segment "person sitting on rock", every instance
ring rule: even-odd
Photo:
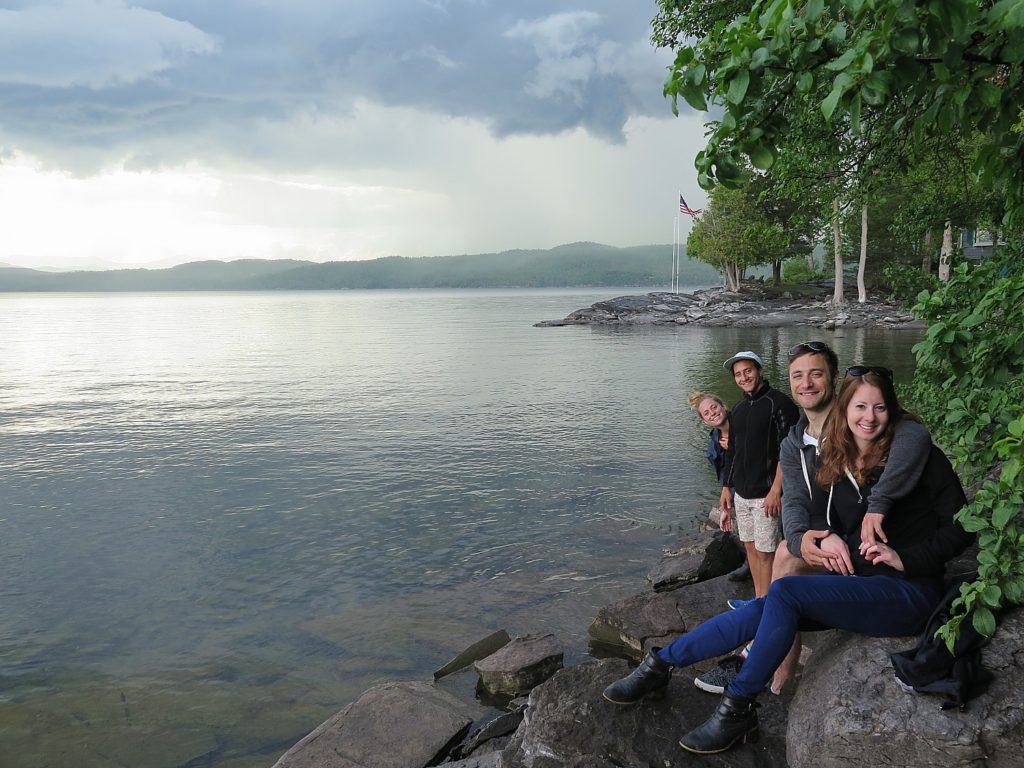
[[[691,408],[696,411],[704,423],[711,428],[706,456],[714,469],[720,489],[725,479],[726,461],[726,453],[728,446],[730,426],[728,417],[729,409],[723,400],[717,395],[709,392],[695,391],[688,399]],[[741,581],[750,577],[749,563],[745,562],[729,575],[731,581]],[[718,507],[719,525],[721,520],[722,508]]]
[[[848,369],[826,426],[817,468],[812,477],[813,514],[826,522],[821,529],[807,531],[826,559],[850,563],[850,574],[838,568],[827,575],[782,577],[771,584],[767,596],[705,621],[664,648],[652,650],[634,672],[604,689],[604,698],[616,704],[634,703],[649,694],[664,694],[674,667],[683,667],[723,653],[753,638],[751,650],[737,677],[727,687],[713,716],[678,742],[686,750],[702,754],[720,753],[757,733],[756,700],[791,647],[798,631],[835,628],[876,637],[915,635],[921,631],[944,592],[943,580],[945,563],[962,552],[974,540],[953,517],[966,501],[962,486],[944,453],[930,445],[924,471],[911,493],[896,502],[885,517],[886,542],[862,534],[869,493],[887,459],[896,424],[912,417],[899,406],[889,368],[854,366]]]

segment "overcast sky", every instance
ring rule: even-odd
[[[22,266],[166,265],[199,259],[296,258],[319,261],[487,252],[591,240],[618,246],[671,242],[678,190],[696,207],[706,200],[696,183],[692,158],[703,145],[702,118],[683,105],[675,118],[661,88],[672,55],[649,44],[654,3],[613,0],[223,0],[0,2],[0,262]]]

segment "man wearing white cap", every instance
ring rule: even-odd
[[[781,517],[782,476],[778,466],[781,443],[800,416],[797,407],[787,395],[771,387],[763,375],[763,361],[753,351],[741,351],[724,362],[724,368],[730,370],[744,397],[732,407],[729,417],[731,425],[721,497],[723,530],[730,530],[735,516],[737,533],[746,550],[753,580],[756,598],[764,596],[770,586],[774,553],[782,538]]]

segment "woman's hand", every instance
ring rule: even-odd
[[[886,544],[880,543],[875,543],[866,549],[864,553],[865,557],[873,564],[883,564],[888,565],[898,571],[902,572],[905,570],[903,562],[897,552]]]
[[[831,572],[843,575],[853,575],[854,571],[847,544],[839,535],[833,535],[823,539],[820,546],[826,553],[823,562],[824,567]]]
[[[888,540],[882,529],[882,524],[885,518],[884,515],[877,513],[866,513],[862,521],[861,532],[861,542],[859,548],[861,555],[866,555],[867,550],[878,541],[886,543]]]

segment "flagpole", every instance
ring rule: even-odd
[[[681,237],[681,231],[679,215],[679,205],[675,205],[674,237],[673,260],[673,271],[672,290],[674,294],[678,294],[679,272],[680,241]],[[677,190],[677,197],[681,199],[681,192]]]
[[[678,214],[676,214],[673,223],[672,267],[671,268],[670,291],[675,293],[676,282],[678,255],[679,225]]]
[[[676,223],[675,269],[674,293],[678,294],[679,291],[681,244],[681,223],[678,211],[675,215]]]

